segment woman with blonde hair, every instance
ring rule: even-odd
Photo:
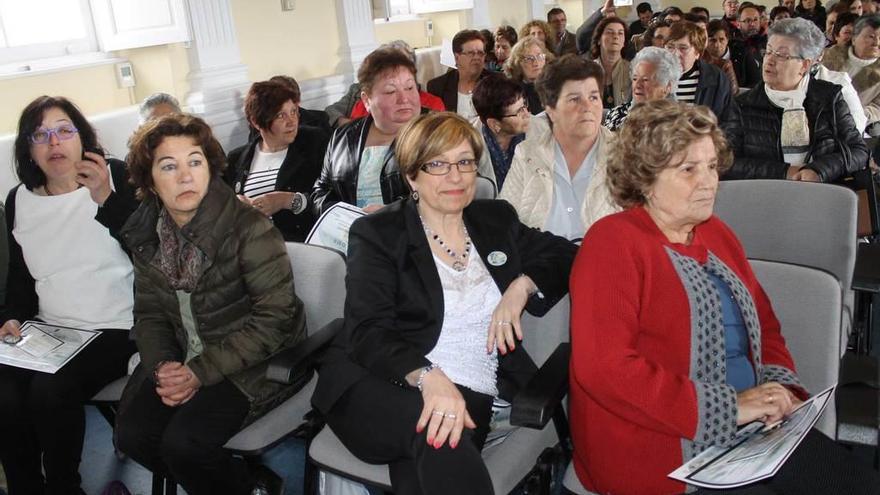
[[[555,37],[553,28],[546,22],[541,20],[532,20],[525,24],[520,30],[519,38],[524,38],[527,36],[534,36],[538,38],[544,43],[546,48],[551,54],[556,52]]]
[[[527,35],[519,40],[514,46],[504,68],[505,74],[513,80],[521,84],[529,111],[533,115],[537,114],[544,110],[534,84],[542,72],[546,64],[554,59],[554,55],[538,37]]]

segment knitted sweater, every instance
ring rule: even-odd
[[[667,478],[667,474],[712,444],[728,444],[736,430],[736,391],[726,383],[724,336],[720,298],[706,271],[719,275],[731,288],[746,324],[750,355],[758,384],[774,380],[792,388],[801,396],[805,396],[769,301],[751,270],[740,243],[729,228],[714,216],[696,228],[690,245],[672,244],[642,207],[637,207],[601,219],[587,232],[571,273],[572,302],[570,412],[576,474],[588,490],[605,494],[662,494],[683,493],[685,485]]]

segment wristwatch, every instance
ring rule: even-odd
[[[303,193],[295,192],[290,204],[290,210],[295,214],[299,214],[303,212],[306,208],[307,204],[307,199]]]

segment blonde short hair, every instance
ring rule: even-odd
[[[467,120],[453,112],[431,112],[420,116],[409,123],[402,129],[396,140],[395,153],[400,172],[411,180],[415,179],[421,169],[422,164],[434,157],[457,146],[463,142],[468,142],[473,150],[475,160],[479,161],[483,151],[483,144],[481,136]]]
[[[524,36],[512,47],[510,55],[504,65],[504,71],[506,75],[517,82],[521,82],[523,78],[522,64],[526,49],[532,46],[538,46],[545,56],[545,63],[548,63],[554,59],[554,54],[550,52],[542,41],[534,36]]]
[[[704,106],[696,106],[664,99],[644,103],[636,106],[630,111],[624,124],[616,135],[614,145],[610,147],[606,182],[615,202],[623,208],[642,205],[646,203],[646,194],[656,181],[657,177],[664,169],[678,166],[684,159],[682,150],[703,137],[711,137],[718,156],[718,169],[719,176],[732,165],[733,155],[712,111]]]

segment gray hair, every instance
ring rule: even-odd
[[[415,65],[416,61],[416,56],[414,50],[406,41],[399,39],[381,45],[379,48],[391,48],[399,50],[408,56],[412,60]]]
[[[788,19],[778,20],[768,29],[768,38],[773,35],[784,36],[795,40],[796,44],[799,48],[801,57],[816,62],[820,56],[825,46],[826,39],[824,34],[813,22],[803,18],[790,18]]]
[[[156,92],[144,99],[139,108],[139,113],[142,124],[150,118],[151,111],[157,106],[162,104],[166,104],[174,108],[176,113],[181,113],[181,109],[178,100],[173,96],[169,94],[161,92]]]
[[[868,27],[875,29],[880,29],[880,14],[873,14],[869,15],[865,15],[858,18],[854,25],[853,32],[853,37],[858,36],[862,30]]]
[[[678,82],[682,74],[681,64],[678,58],[670,52],[664,49],[656,47],[646,47],[637,52],[630,65],[633,74],[638,64],[644,62],[652,64],[656,69],[654,77],[655,81],[664,86],[669,84],[671,88],[670,95],[674,95],[676,93]]]

